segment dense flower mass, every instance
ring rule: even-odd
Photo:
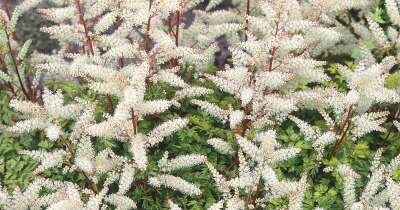
[[[227,209],[231,210],[252,209],[400,209],[400,146],[398,142],[400,127],[400,75],[398,70],[400,61],[400,0],[114,0],[21,0],[17,6],[11,8],[8,0],[4,0],[0,12],[0,88],[7,98],[4,110],[13,110],[13,114],[0,121],[0,140],[11,138],[16,142],[28,138],[30,142],[13,148],[19,160],[32,161],[30,175],[17,187],[11,188],[10,168],[24,168],[6,158],[0,163],[0,209],[83,209],[87,210],[108,209]],[[24,41],[18,33],[18,25],[27,12],[41,15],[42,23],[39,34],[57,41],[58,47],[53,46],[50,54],[35,49],[33,40]],[[0,157],[4,157],[2,146],[0,142]]]

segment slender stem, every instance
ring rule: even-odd
[[[181,15],[179,10],[177,11],[176,12],[176,25],[175,40],[175,44],[177,48],[179,45],[179,39],[180,23],[180,17]]]
[[[250,15],[250,0],[247,0],[246,5],[246,16],[248,16]],[[247,31],[249,28],[249,22],[248,17],[246,17],[246,23],[245,30]]]
[[[384,137],[384,142],[386,142],[390,136],[392,132],[394,129],[395,125],[392,123],[391,127],[390,127],[388,132],[385,138]],[[398,109],[397,110],[395,114],[394,119],[394,120],[398,119],[400,116],[400,108]]]
[[[13,63],[14,69],[17,75],[19,83],[20,83],[21,89],[24,94],[28,100],[31,100],[31,98],[26,90],[20,74],[18,66],[18,63],[13,53],[11,45],[10,37],[6,28],[4,28],[5,36],[6,34],[7,44],[8,50]]]
[[[225,171],[227,171],[231,170],[234,165],[239,165],[240,163],[238,155],[237,154],[235,160],[233,160],[229,166],[225,167]]]
[[[270,50],[270,54],[269,57],[270,55],[268,62],[268,71],[270,71],[270,73],[273,69],[273,64],[276,52],[278,49],[279,48],[275,46]],[[279,24],[280,23],[276,22],[275,31],[273,35],[274,35],[275,38],[278,34],[279,30]]]
[[[250,14],[250,0],[247,0],[246,3],[246,15],[245,19],[244,38],[246,42],[248,38],[247,36],[247,33],[246,33],[249,29],[250,25],[249,22],[248,17]]]
[[[132,184],[134,187],[143,186],[147,186],[149,185],[147,180],[145,179],[139,179],[141,180],[136,180],[132,182]]]
[[[133,129],[135,136],[138,132],[138,118],[135,114],[134,110],[132,108],[131,113],[131,121]]]
[[[336,18],[337,21],[345,27],[347,27],[350,33],[354,35],[355,38],[359,39],[361,38],[360,35],[357,34],[354,28],[351,24],[352,21],[351,14],[350,15],[347,11],[345,14],[345,17],[347,17],[348,23],[346,23],[346,21],[341,19],[340,17]]]
[[[0,65],[3,66],[3,69],[2,69],[4,73],[8,73],[8,71],[6,67],[5,62],[1,54],[2,50],[2,48],[0,45]]]
[[[151,14],[150,14],[147,21],[146,30],[144,37],[144,47],[146,52],[148,53],[150,50],[150,33],[151,25],[151,21],[153,17]],[[150,0],[149,3],[149,11],[151,10],[152,6],[153,0]]]
[[[94,49],[93,44],[91,38],[89,34],[89,30],[88,30],[84,16],[84,13],[81,4],[80,5],[80,0],[75,0],[76,7],[79,13],[79,20],[80,24],[84,27],[84,31],[86,40],[86,43],[88,46],[91,54],[94,55]]]
[[[275,55],[276,52],[278,48],[277,47],[273,47],[271,51],[269,60],[268,65],[268,71],[270,71],[270,73],[273,69],[273,63]]]
[[[179,36],[180,30],[181,14],[180,10],[178,10],[174,13],[170,14],[170,15],[167,20],[168,30],[169,34],[172,35],[175,40],[175,46],[178,47],[179,47]],[[169,59],[169,64],[171,67],[175,67],[178,66],[178,60],[176,59],[171,59],[170,61]],[[174,14],[176,16],[175,27],[175,31],[174,29],[173,20]]]
[[[37,98],[36,96],[36,92],[33,84],[32,77],[28,76],[26,76],[26,82],[28,90],[28,92],[30,96],[32,102],[36,102]]]
[[[98,193],[98,190],[96,184],[93,182],[91,180],[87,174],[85,173],[87,172],[81,171],[84,176],[87,183],[89,183],[89,185],[92,191],[96,194]]]
[[[343,143],[350,127],[351,119],[353,111],[353,106],[350,106],[348,111],[347,116],[345,120],[341,126],[340,126],[337,134],[341,135],[341,137],[336,141],[334,146],[328,158],[329,159],[330,159],[335,156],[338,150]]]
[[[251,129],[252,124],[251,120],[247,119],[243,119],[241,125],[242,123],[242,128],[238,128],[233,130],[233,134],[234,133],[243,137],[245,137],[247,131]],[[239,152],[236,153],[236,158],[226,169],[226,170],[230,170],[234,165],[239,165],[240,163]],[[243,108],[243,112],[244,111],[246,115],[251,113],[251,104],[248,104],[247,106]]]

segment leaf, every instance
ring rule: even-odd
[[[353,59],[357,59],[360,58],[361,54],[361,49],[358,47],[354,48],[353,48],[351,52],[351,56]]]
[[[370,152],[369,147],[367,143],[358,143],[360,144],[356,144],[353,152],[353,156],[359,158],[366,158],[368,157]]]
[[[385,23],[384,19],[382,17],[383,13],[383,9],[378,7],[372,12],[370,12],[370,14],[373,20],[378,23],[383,24]]]
[[[386,87],[392,89],[396,89],[400,88],[400,71],[398,71],[394,73],[389,75],[386,79],[385,84]]]
[[[25,59],[28,52],[32,43],[32,40],[27,40],[23,45],[17,56],[17,58],[21,61]]]
[[[393,175],[393,179],[398,182],[400,181],[400,169],[396,169],[395,171],[394,169]]]

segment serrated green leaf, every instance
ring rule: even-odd
[[[392,74],[391,74],[386,78],[385,85],[387,88],[396,89],[400,88],[400,71],[396,72]]]

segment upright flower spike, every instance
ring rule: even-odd
[[[188,195],[193,196],[197,196],[201,194],[202,193],[200,189],[196,186],[178,177],[177,177],[170,175],[157,175],[159,176],[149,178],[149,184],[155,187],[157,187],[164,186],[181,192]]]
[[[170,160],[167,159],[168,156],[164,156],[158,163],[158,165],[161,169],[161,171],[166,172],[170,172],[181,169],[188,168],[205,163],[207,160],[206,156],[200,155],[193,154],[189,155],[182,155]]]
[[[338,167],[338,171],[341,176],[345,179],[344,182],[344,189],[343,191],[345,200],[345,206],[346,208],[350,208],[352,205],[352,204],[356,202],[355,185],[355,179],[359,178],[359,175],[356,173],[349,167],[345,165],[341,165]]]
[[[129,197],[116,194],[110,194],[106,199],[107,202],[112,205],[116,207],[116,209],[124,210],[137,209],[137,204],[131,199]]]
[[[195,99],[190,101],[192,102],[191,103],[198,106],[212,116],[223,121],[227,120],[228,116],[228,111],[224,110],[220,108],[216,105],[208,102]]]
[[[394,0],[385,0],[385,3],[386,9],[390,18],[392,22],[398,26],[400,26],[400,17],[398,5],[398,4],[399,3]]]
[[[339,69],[347,79],[349,88],[353,91],[354,102],[358,103],[359,108],[358,109],[362,112],[366,110],[370,107],[375,103],[395,103],[399,100],[399,96],[397,92],[392,89],[388,89],[385,85],[385,79],[387,76],[386,72],[388,67],[383,63],[373,65],[370,67],[365,67],[362,65],[357,66],[356,70],[352,71],[343,66],[342,65]],[[389,69],[391,68],[389,65]],[[372,77],[370,76],[375,75]]]
[[[26,12],[37,6],[41,1],[42,0],[25,0],[17,6],[13,11],[10,21],[9,20],[7,28],[9,31],[9,33],[11,33],[15,32],[16,28],[16,25],[21,16]]]
[[[130,188],[134,178],[135,172],[135,167],[131,165],[125,165],[121,174],[119,182],[118,193],[116,194],[123,195],[128,192]]]
[[[147,136],[146,141],[146,147],[152,147],[157,144],[161,142],[165,137],[169,136],[178,130],[182,129],[183,128],[189,123],[188,119],[176,118],[178,119],[171,120],[164,123],[154,128],[151,133]]]
[[[390,170],[391,166],[390,164],[386,166],[377,162],[380,162],[375,157],[373,165],[377,165],[372,170],[370,175],[369,180],[359,197],[358,198],[355,192],[355,185],[354,180],[361,177],[357,173],[352,170],[349,166],[345,165],[339,165],[338,170],[339,174],[343,177],[344,181],[344,186],[343,193],[345,200],[345,205],[346,209],[350,209],[381,208],[386,208],[388,203],[390,207],[398,205],[398,187],[398,183],[394,183],[392,177],[393,175]],[[391,161],[396,163],[396,158]],[[381,151],[377,151],[378,155],[378,157]]]
[[[389,47],[389,43],[388,39],[383,30],[379,25],[379,24],[374,21],[370,16],[366,16],[366,17],[368,24],[373,36],[373,38],[375,41],[379,46],[384,48]]]
[[[38,174],[50,168],[58,166],[61,166],[67,154],[64,150],[57,150],[52,152],[48,152],[40,150],[38,151],[21,151],[20,154],[23,155],[27,155],[34,159],[39,161],[40,165],[35,169],[34,174]]]
[[[316,138],[319,134],[319,130],[316,130],[309,125],[309,124],[294,116],[289,116],[289,120],[290,119],[297,124],[297,125],[300,129],[303,134],[305,135],[307,141],[308,140],[315,140]]]
[[[138,169],[143,170],[145,170],[147,167],[148,159],[146,150],[145,146],[145,142],[144,137],[140,134],[139,133],[136,137],[131,140],[130,152],[132,153],[133,157],[138,168]]]
[[[220,153],[223,154],[233,154],[234,152],[232,146],[227,142],[222,139],[216,138],[212,138],[207,140],[207,143],[213,147],[216,150]]]
[[[28,115],[30,119],[25,120],[17,122],[14,126],[7,128],[8,131],[20,134],[37,130],[44,130],[47,136],[51,141],[55,141],[59,139],[63,134],[62,129],[59,124],[61,118],[66,119],[75,119],[81,112],[83,108],[82,104],[72,104],[64,105],[64,98],[60,90],[54,93],[47,89],[43,93],[43,100],[44,104],[42,105],[16,100],[11,101],[10,105],[17,111],[21,112],[24,114]]]
[[[390,113],[386,112],[378,112],[380,113],[374,112],[376,113],[370,112],[372,113],[367,113],[360,116],[357,116],[353,118],[353,122],[355,126],[351,131],[355,138],[358,138],[370,132],[374,131],[385,132],[386,130],[385,128],[381,126],[386,120],[386,116]]]
[[[89,138],[83,138],[80,142],[76,151],[75,158],[75,164],[78,168],[86,173],[90,174],[94,172],[95,168],[95,166],[92,161],[95,157],[95,151],[91,142]]]

